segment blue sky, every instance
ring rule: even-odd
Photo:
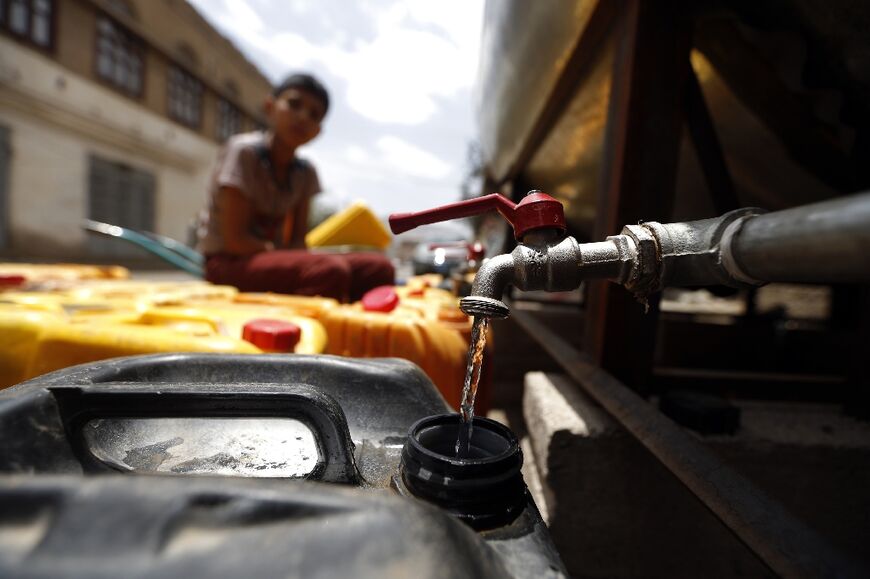
[[[317,0],[190,0],[192,4],[274,82],[293,71],[310,71],[322,78],[332,94],[333,104],[320,137],[299,152],[317,165],[327,200],[342,203],[364,198],[378,214],[421,209],[458,199],[468,145],[476,136],[472,107],[472,89],[476,78],[484,0]]]

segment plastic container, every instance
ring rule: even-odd
[[[439,506],[476,529],[481,530],[507,525],[516,519],[526,506],[526,490],[521,471],[523,457],[517,437],[504,425],[486,418],[474,418],[469,452],[463,456],[457,456],[455,451],[459,429],[466,428],[457,414],[444,414],[424,418],[411,427],[402,453],[401,476],[395,480],[415,496]]]
[[[392,237],[381,222],[362,201],[357,201],[345,209],[333,215],[309,232],[305,238],[306,245],[311,248],[315,248],[335,246],[364,246],[385,249],[390,245]]]
[[[58,313],[59,320],[80,323],[89,322],[117,323],[127,325],[159,326],[194,335],[210,334],[241,338],[245,324],[254,319],[267,318],[297,324],[304,334],[296,350],[300,353],[322,353],[326,346],[326,335],[320,323],[298,310],[307,310],[316,313],[316,308],[283,306],[227,301],[227,297],[234,299],[237,293],[233,287],[196,284],[180,288],[174,285],[147,285],[142,289],[133,283],[131,288],[119,287],[90,287],[60,292],[11,292],[0,295],[0,307],[8,311],[31,310]],[[318,302],[319,298],[306,298]]]
[[[73,308],[70,313],[57,302],[42,301],[31,305],[13,304],[0,304],[0,388],[55,370],[87,362],[128,355],[167,352],[204,352],[261,353],[265,350],[243,338],[244,327],[253,320],[267,319],[299,328],[298,340],[291,351],[308,354],[321,353],[326,349],[326,331],[319,322],[283,308],[247,306],[234,309],[169,306],[151,307],[142,312],[128,309],[100,309],[96,306]]]
[[[59,263],[61,264],[0,263],[0,275],[7,276],[14,275],[23,277],[29,284],[59,281],[77,281],[93,279],[129,279],[130,272],[126,268],[114,265],[104,266]]]
[[[239,292],[235,288],[194,281],[169,283],[155,282],[120,281],[116,280],[102,281],[80,281],[56,283],[49,290],[39,291],[6,291],[0,295],[0,303],[15,303],[32,308],[59,308],[69,310],[141,310],[153,305],[172,304],[183,304],[192,302],[231,303]]]
[[[303,296],[269,293],[239,293],[232,299],[237,304],[255,304],[287,307],[302,315],[318,319],[327,311],[340,306],[339,302],[331,298]]]
[[[322,323],[328,336],[325,353],[353,357],[397,357],[409,360],[420,366],[432,380],[452,407],[458,408],[465,376],[466,360],[471,327],[471,320],[459,310],[457,298],[448,292],[421,283],[412,287],[398,286],[393,289],[399,298],[398,304],[392,304],[388,311],[367,311],[362,303],[343,305],[329,298],[310,297],[265,293],[240,293],[235,298],[235,302],[279,305],[291,308]],[[487,364],[478,392],[478,406],[482,412],[488,411],[491,388],[490,372]]]
[[[464,381],[468,342],[459,331],[424,319],[415,311],[398,309],[388,313],[364,311],[360,306],[344,306],[327,311],[321,319],[328,336],[327,353],[343,356],[368,358],[375,357],[396,357],[406,359],[420,366],[435,384],[448,403],[455,408],[459,406]]]
[[[176,579],[201,578],[217,579],[260,578],[306,579],[313,578],[377,579],[412,576],[416,579],[484,579],[566,577],[542,565],[511,566],[509,555],[446,514],[419,501],[344,485],[309,484],[228,477],[111,476],[81,477],[43,475],[36,477],[0,477],[0,523],[6,532],[0,564],[0,577],[55,579],[111,579],[122,577]],[[542,544],[523,545],[514,540],[499,544],[530,558],[545,548]]]
[[[566,577],[565,571],[534,503],[526,493],[520,511],[510,520],[478,534],[448,511],[406,497],[395,485],[407,433],[425,417],[447,412],[445,403],[420,369],[402,360],[359,360],[322,356],[174,354],[120,359],[63,370],[0,392],[0,520],[0,526],[32,531],[5,542],[0,567],[2,577],[39,573],[42,577],[189,576],[378,577],[412,574],[420,578]]]
[[[124,280],[120,281],[96,281],[75,283],[59,289],[54,293],[60,293],[74,299],[111,300],[132,301],[142,305],[163,304],[181,304],[193,300],[220,301],[232,301],[238,293],[237,289],[231,286],[217,285],[202,281],[164,282],[138,281]]]
[[[4,388],[24,380],[52,371],[88,362],[136,354],[166,352],[210,352],[261,353],[260,349],[245,341],[210,331],[199,333],[140,323],[134,314],[101,321],[73,320],[64,315],[42,311],[12,311],[0,308],[0,388]]]
[[[432,322],[436,322],[461,332],[466,338],[470,339],[472,320],[460,310],[458,298],[449,292],[436,287],[420,286],[404,286],[395,288],[400,298],[400,307],[417,311],[421,317]]]
[[[297,324],[301,330],[301,339],[294,351],[298,353],[328,353],[353,357],[401,357],[418,364],[435,383],[451,406],[457,408],[461,397],[471,325],[469,318],[459,310],[457,299],[448,292],[421,284],[415,287],[387,288],[396,298],[385,311],[366,311],[363,304],[342,305],[333,299],[266,293],[240,293],[232,287],[196,282],[89,281],[72,284],[52,292],[8,292],[0,295],[0,304],[16,305],[22,308],[57,313],[56,323],[95,323],[119,325],[123,328],[101,336],[131,335],[140,327],[165,330],[174,334],[162,334],[151,331],[133,339],[139,350],[125,350],[100,342],[101,338],[83,334],[83,328],[63,332],[63,339],[51,343],[71,344],[72,357],[42,349],[40,354],[77,363],[95,360],[117,350],[119,355],[171,351],[164,344],[177,344],[176,334],[198,339],[199,346],[187,345],[181,351],[249,351],[226,347],[222,342],[218,350],[205,338],[222,336],[242,340],[244,325],[253,319],[268,318]],[[491,387],[489,365],[486,361],[478,395],[478,406],[482,413],[488,410]],[[19,380],[33,376],[32,370],[9,372]],[[146,348],[145,339],[161,341]],[[92,348],[101,354],[86,355],[86,348]],[[6,378],[0,385],[15,383]],[[51,364],[50,369],[63,367]]]
[[[314,354],[325,352],[328,340],[326,331],[322,324],[313,318],[301,315],[289,308],[248,304],[215,304],[210,306],[205,304],[192,306],[157,306],[149,308],[140,314],[132,323],[170,328],[183,332],[187,331],[204,332],[231,337],[237,339],[244,339],[244,327],[253,320],[264,319],[293,324],[300,329],[301,335],[293,351],[297,353]]]

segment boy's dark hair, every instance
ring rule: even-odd
[[[307,91],[322,101],[324,108],[324,116],[329,108],[329,95],[327,90],[321,82],[312,75],[303,73],[296,73],[288,76],[273,89],[273,96],[277,97],[286,90],[292,88],[301,89]]]

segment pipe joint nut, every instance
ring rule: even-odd
[[[627,289],[637,295],[646,295],[660,289],[659,277],[658,273],[660,268],[661,258],[660,249],[655,237],[650,230],[643,225],[626,225],[622,231],[622,235],[631,239],[635,246],[635,259],[629,275],[629,279],[624,284]]]
[[[606,238],[606,241],[612,243],[616,249],[618,257],[619,270],[609,278],[613,281],[620,284],[625,284],[630,280],[636,259],[636,244],[631,237],[624,235],[614,235]]]

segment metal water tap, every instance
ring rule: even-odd
[[[864,251],[870,242],[870,193],[770,213],[754,208],[739,209],[711,219],[672,223],[645,222],[625,226],[620,234],[608,237],[605,241],[579,244],[573,237],[567,236],[563,208],[557,200],[539,191],[532,191],[517,205],[497,193],[416,213],[390,215],[392,232],[400,233],[424,224],[475,215],[495,209],[512,224],[518,245],[511,253],[497,256],[484,263],[475,277],[471,295],[459,301],[461,309],[468,315],[505,318],[510,312],[501,299],[508,284],[523,290],[565,291],[577,288],[585,279],[608,279],[624,286],[643,303],[648,295],[667,287],[715,285],[742,287],[772,282],[870,281],[870,252]]]
[[[667,287],[718,285],[745,287],[774,281],[799,283],[870,282],[870,192],[769,213],[755,208],[738,209],[715,218],[673,223],[644,222],[625,226],[619,235],[609,236],[605,241],[581,244],[567,235],[562,203],[539,191],[532,191],[517,205],[497,193],[417,213],[393,214],[389,220],[393,233],[400,233],[424,224],[475,215],[495,208],[512,224],[519,245],[509,254],[499,255],[483,264],[475,278],[470,296],[460,300],[460,307],[468,316],[505,317],[509,312],[501,297],[508,284],[523,290],[565,291],[577,288],[584,279],[608,279],[624,286],[643,303],[648,295]]]
[[[496,256],[482,265],[475,276],[471,295],[460,300],[460,307],[466,314],[489,317],[506,317],[510,310],[502,301],[503,292],[509,284],[524,290],[564,291],[578,287],[582,278],[578,267],[580,254],[577,240],[565,235],[566,227],[562,204],[555,199],[539,191],[531,191],[518,205],[499,194],[493,194],[420,212],[390,215],[389,221],[392,232],[398,234],[424,224],[472,216],[496,209],[512,226],[519,244],[512,253]]]
[[[567,291],[577,288],[584,279],[603,278],[622,284],[639,294],[652,288],[651,275],[654,271],[657,249],[652,234],[645,226],[627,226],[620,235],[613,236],[602,242],[581,244],[567,234],[563,206],[559,201],[539,191],[532,191],[517,204],[497,193],[415,213],[390,215],[389,222],[393,233],[398,234],[424,224],[471,216],[495,209],[513,226],[518,246],[509,254],[499,255],[487,261],[477,273],[472,288],[471,295],[460,300],[460,307],[467,315],[490,317],[508,317],[509,309],[502,299],[505,288],[510,284],[522,290]]]

